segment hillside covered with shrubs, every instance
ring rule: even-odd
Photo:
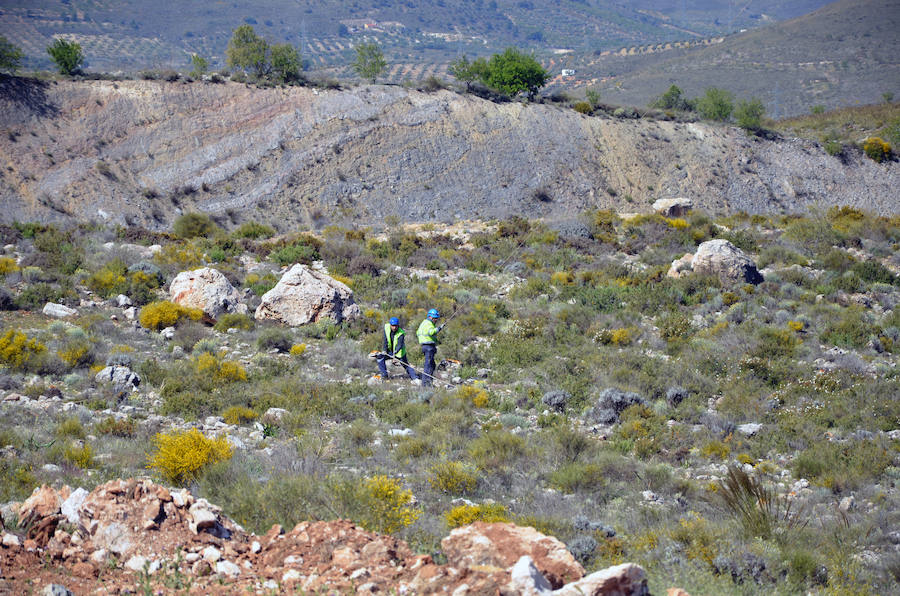
[[[448,227],[432,224],[388,229],[338,228],[283,234],[256,222],[225,231],[204,215],[184,214],[168,232],[90,224],[68,227],[23,223],[2,226],[0,365],[0,508],[6,528],[17,528],[16,505],[42,483],[92,488],[113,479],[147,474],[168,486],[188,486],[248,531],[265,533],[274,522],[288,528],[300,521],[349,518],[367,530],[394,534],[440,561],[440,540],[449,529],[476,521],[515,521],[561,539],[587,572],[627,561],[644,566],[654,593],[676,584],[693,593],[890,593],[900,588],[900,490],[900,378],[896,369],[900,338],[900,221],[842,206],[804,216],[712,216],[697,210],[678,217],[590,211],[563,232],[520,217]],[[289,266],[307,264],[351,288],[360,316],[337,323],[328,318],[294,328],[255,319],[252,312]],[[391,380],[378,381],[368,352],[380,349],[383,324],[394,315],[407,330],[411,363],[423,363],[413,332],[428,308],[439,308],[446,320],[437,357],[449,359],[433,389],[411,384],[397,368]],[[217,316],[171,302],[168,288],[177,274],[205,266],[218,270],[237,291],[247,310]],[[672,262],[712,239],[726,240],[749,256],[761,274],[754,284],[685,271],[668,277]]]

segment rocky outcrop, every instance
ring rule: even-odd
[[[456,529],[442,543],[449,564],[437,565],[429,555],[415,555],[402,540],[366,532],[349,521],[302,522],[287,532],[276,524],[263,537],[250,534],[223,515],[220,508],[183,490],[168,489],[147,479],[113,480],[90,491],[40,487],[19,509],[29,525],[27,537],[5,530],[0,541],[0,576],[12,590],[59,584],[78,593],[116,593],[135,584],[135,574],[148,573],[150,585],[161,571],[185,577],[197,593],[241,593],[248,591],[285,589],[307,593],[367,593],[544,595],[645,596],[647,592],[643,569],[629,563],[583,576],[583,570],[559,540],[512,524],[478,524]]]
[[[73,316],[77,314],[76,310],[61,304],[47,302],[42,310],[42,314],[54,318],[65,318]]]
[[[21,103],[0,92],[0,127],[10,133],[0,136],[0,155],[16,156],[0,190],[0,221],[92,220],[167,230],[180,212],[195,211],[270,224],[280,230],[352,221],[368,226],[390,214],[412,222],[510,217],[561,219],[594,208],[624,210],[626,195],[649,210],[650,198],[690,196],[695,208],[713,212],[793,212],[849,204],[886,214],[900,211],[895,192],[900,185],[900,162],[877,163],[852,150],[841,159],[828,155],[817,142],[795,139],[766,140],[720,124],[586,116],[552,105],[491,102],[445,90],[426,94],[396,86],[365,85],[338,91],[299,87],[257,89],[238,84],[176,84],[153,81],[58,81],[32,90],[43,101]],[[50,116],[35,118],[34,103],[54,107]],[[176,197],[181,211],[171,208]]]
[[[653,203],[652,208],[655,212],[666,217],[680,217],[686,215],[693,207],[693,203],[689,198],[679,197],[680,198],[660,199]]]
[[[670,277],[678,278],[689,272],[716,276],[724,283],[745,283],[758,284],[764,281],[754,262],[745,253],[728,241],[723,239],[715,239],[701,243],[694,255],[687,254],[673,262],[667,274]]]
[[[328,318],[336,322],[359,317],[359,307],[354,303],[352,291],[344,284],[323,273],[312,269],[302,264],[296,264],[283,276],[276,286],[262,296],[261,303],[254,313],[257,320],[272,320],[291,326],[298,326]]]
[[[138,386],[141,381],[140,377],[127,366],[119,365],[112,365],[104,368],[95,375],[95,381],[98,383],[108,384],[112,385],[114,389],[119,390],[131,389]]]
[[[248,310],[246,305],[241,302],[241,295],[231,284],[223,274],[215,269],[206,267],[190,271],[181,272],[173,279],[169,290],[170,300],[179,305],[201,309],[207,316],[214,320],[226,313],[237,313],[246,314]]]

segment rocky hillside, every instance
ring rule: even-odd
[[[141,81],[40,82],[6,78],[0,84],[0,151],[6,164],[0,180],[1,221],[94,220],[164,229],[183,211],[202,210],[226,225],[255,220],[283,229],[351,222],[378,224],[386,215],[414,221],[507,217],[511,214],[569,220],[589,208],[612,207],[622,211],[646,211],[655,199],[687,196],[707,212],[795,212],[811,207],[851,204],[879,213],[896,213],[900,168],[896,162],[877,164],[850,149],[839,157],[828,156],[816,143],[791,139],[761,140],[732,127],[637,118],[627,109],[618,117],[588,117],[557,105],[498,104],[448,91],[424,93],[393,86],[367,86],[344,90],[310,88],[258,89],[242,85]]]

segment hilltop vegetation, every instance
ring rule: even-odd
[[[3,386],[0,499],[22,499],[38,482],[58,480],[90,488],[108,479],[149,472],[171,483],[186,482],[249,530],[265,531],[270,524],[339,517],[404,537],[418,552],[435,552],[447,528],[477,519],[512,520],[558,536],[589,570],[626,560],[646,566],[654,593],[676,583],[692,593],[890,593],[899,588],[893,530],[898,524],[900,450],[897,361],[900,334],[899,221],[844,207],[805,216],[642,216],[623,218],[608,210],[584,213],[582,232],[562,233],[521,217],[449,228],[433,224],[384,230],[330,227],[315,235],[300,229],[281,236],[259,223],[224,231],[203,215],[185,215],[170,232],[85,225],[71,229],[24,223],[3,227],[3,327]],[[235,314],[221,317],[214,327],[166,302],[166,286],[177,272],[206,264],[223,272],[252,309],[290,263],[318,261],[354,291],[361,318],[287,328]],[[386,317],[397,316],[409,332],[433,306],[447,319],[438,357],[458,360],[434,390],[425,391],[402,380],[371,384],[375,365],[365,354],[378,346]],[[751,256],[764,273],[757,286],[706,275],[665,276],[671,262],[710,238],[727,239]],[[127,366],[141,377],[137,390],[121,392],[94,376],[105,365]],[[61,321],[36,314],[47,300],[71,305],[77,313]],[[126,293],[139,310],[127,312],[117,293]],[[410,337],[410,359],[418,368],[422,358]]]

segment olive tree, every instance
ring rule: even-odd
[[[77,73],[81,68],[84,62],[84,57],[81,46],[77,42],[56,38],[52,44],[47,47],[47,51],[58,68],[60,73],[66,75],[71,75]]]
[[[23,54],[22,50],[11,42],[4,36],[0,36],[0,70],[5,70],[14,74],[20,65]]]
[[[266,40],[258,36],[252,26],[244,24],[235,29],[226,49],[227,64],[229,68],[238,69],[248,72],[260,77],[268,75],[271,69],[271,64],[269,58],[269,45]]]
[[[387,65],[382,51],[376,43],[364,43],[356,47],[357,57],[353,65],[354,70],[363,78],[369,80],[374,83],[379,75],[383,72]]]
[[[753,98],[748,101],[744,99],[740,101],[734,113],[737,124],[742,128],[748,131],[755,132],[762,129],[762,117],[765,113],[765,108],[761,100],[757,98]]]
[[[733,96],[729,91],[719,88],[711,87],[706,89],[704,95],[696,100],[696,110],[706,119],[722,121],[728,121],[733,111]]]
[[[300,54],[297,49],[288,43],[278,44],[271,47],[271,68],[273,77],[282,83],[294,82],[300,80],[302,65]]]
[[[448,72],[458,80],[466,84],[466,92],[470,91],[473,82],[485,79],[488,68],[487,61],[483,58],[477,58],[473,61],[469,61],[466,55],[463,56],[452,62],[448,68]]]
[[[503,93],[514,96],[523,91],[528,93],[529,99],[533,99],[539,89],[545,85],[549,75],[533,56],[523,53],[515,48],[508,48],[501,54],[493,55],[488,63],[488,67],[484,83]]]

